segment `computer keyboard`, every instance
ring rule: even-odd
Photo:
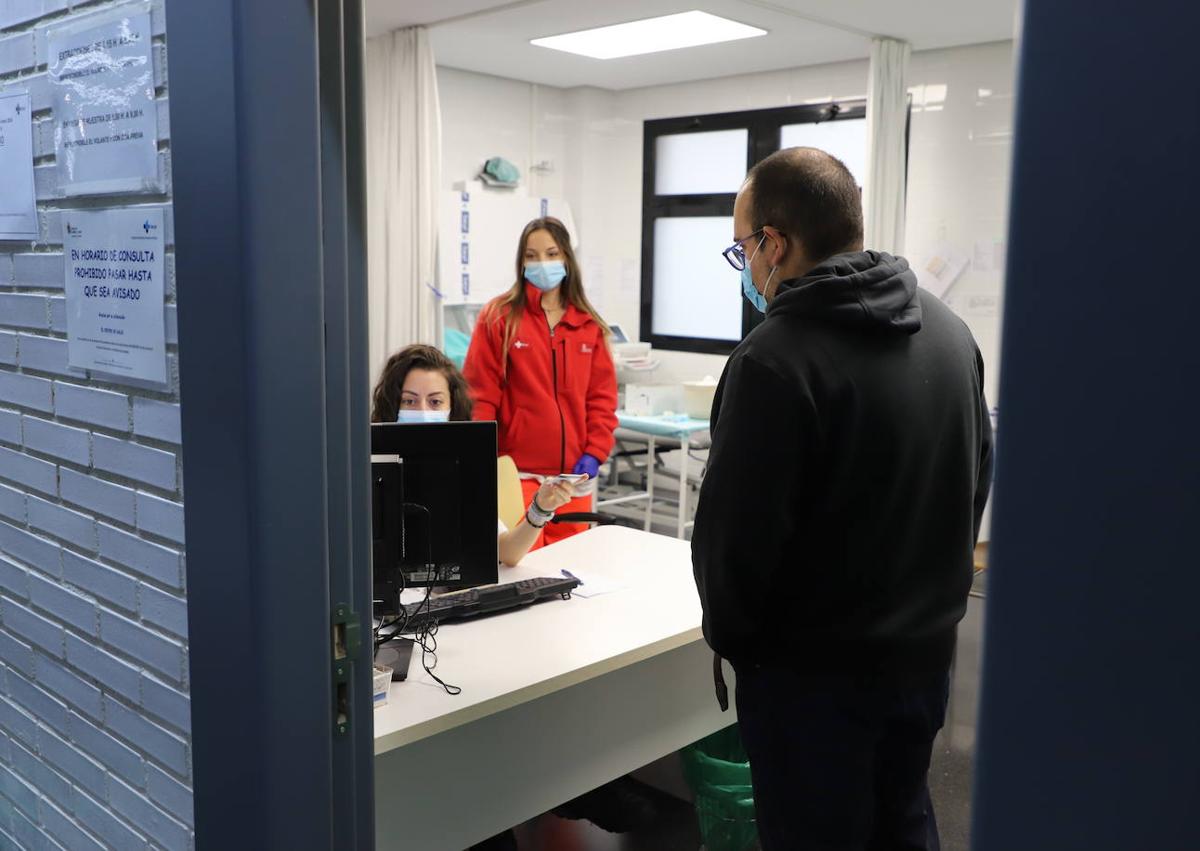
[[[578,579],[563,577],[539,577],[530,579],[452,592],[403,606],[408,620],[401,619],[400,631],[407,633],[419,631],[433,624],[511,609],[555,598],[567,599],[579,583]]]

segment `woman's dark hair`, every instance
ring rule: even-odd
[[[473,405],[466,380],[454,363],[434,346],[415,344],[401,349],[389,358],[374,389],[371,417],[372,422],[395,422],[398,417],[404,383],[409,372],[413,369],[439,372],[446,378],[450,392],[450,420],[455,421],[470,421]]]

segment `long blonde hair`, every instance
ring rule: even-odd
[[[524,278],[524,255],[530,235],[539,230],[546,230],[555,242],[562,254],[567,274],[561,285],[564,303],[573,305],[588,315],[599,325],[606,340],[611,334],[610,328],[588,300],[584,291],[580,268],[571,245],[570,236],[565,226],[559,219],[552,217],[541,217],[531,221],[524,227],[519,241],[516,259],[515,281],[511,289],[490,305],[486,319],[492,322],[499,314],[504,316],[505,325],[503,337],[502,362],[505,375],[507,370],[508,354],[526,306],[526,288]]]

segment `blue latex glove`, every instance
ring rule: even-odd
[[[593,479],[598,476],[601,461],[589,454],[584,454],[575,465],[572,471],[573,474],[586,474],[589,478]]]

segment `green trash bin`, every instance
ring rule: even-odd
[[[736,723],[685,748],[681,752],[685,777],[695,797],[695,806],[705,851],[752,851],[759,848],[749,764]]]

